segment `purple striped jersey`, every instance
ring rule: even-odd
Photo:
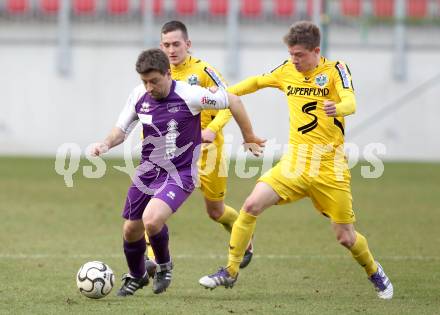
[[[220,88],[215,92],[196,85],[191,86],[185,82],[173,80],[169,95],[163,99],[157,100],[148,95],[143,84],[136,87],[130,95],[118,119],[116,126],[128,134],[138,120],[142,125],[144,138],[142,146],[142,161],[149,161],[167,171],[177,170],[186,168],[195,167],[199,156],[201,139],[200,112],[204,109],[226,109],[229,105],[226,90]]]

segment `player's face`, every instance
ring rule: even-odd
[[[161,42],[160,47],[165,53],[168,57],[171,64],[178,65],[184,62],[187,57],[189,48],[191,47],[191,41],[184,38],[181,30],[172,31],[161,35]]]
[[[153,98],[157,100],[163,99],[163,98],[167,97],[170,91],[171,85],[172,84],[171,75],[169,71],[164,75],[157,71],[152,71],[145,74],[141,74],[140,76],[148,94]]]
[[[310,50],[306,48],[302,45],[295,45],[287,48],[291,57],[292,62],[298,71],[304,73],[314,69],[319,63],[320,55],[320,47],[313,48],[315,49]]]

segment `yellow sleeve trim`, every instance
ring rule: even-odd
[[[215,118],[210,122],[206,128],[207,128],[216,133],[223,129],[227,122],[228,123],[232,116],[232,114],[229,109],[224,109],[226,110],[220,110],[217,114]]]

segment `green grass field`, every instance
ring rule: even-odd
[[[367,237],[374,255],[381,262],[394,284],[395,295],[392,301],[377,300],[372,286],[363,271],[344,248],[337,244],[327,219],[317,213],[307,199],[291,205],[272,207],[258,219],[255,241],[255,257],[250,266],[241,272],[239,280],[231,291],[220,288],[213,291],[203,289],[197,284],[200,277],[214,271],[226,261],[228,236],[222,228],[207,218],[200,192],[196,191],[169,223],[171,249],[175,264],[173,283],[167,292],[161,295],[153,295],[150,286],[127,299],[117,298],[114,290],[103,300],[91,300],[80,295],[76,288],[75,275],[81,265],[89,260],[102,260],[111,266],[117,278],[116,287],[120,285],[119,278],[127,270],[122,250],[120,213],[129,181],[128,176],[113,169],[110,165],[122,165],[122,161],[107,161],[107,174],[101,179],[86,179],[79,173],[74,176],[74,188],[66,188],[62,177],[55,173],[52,159],[0,158],[0,276],[0,314],[388,314],[440,314],[440,164],[387,163],[381,179],[362,179],[359,167],[352,170],[354,203],[358,222],[356,228]],[[232,176],[229,181],[227,203],[238,209],[254,185],[256,178],[240,179]]]

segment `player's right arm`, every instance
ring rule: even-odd
[[[125,139],[126,134],[118,127],[113,127],[111,131],[108,135],[103,142],[99,142],[94,144],[91,149],[91,152],[90,152],[92,156],[99,156],[107,152],[113,147],[118,145],[124,141]]]
[[[271,87],[275,88],[282,89],[279,78],[278,77],[282,67],[286,62],[284,63],[269,73],[257,76],[253,76],[246,79],[234,85],[227,88],[228,92],[239,96],[249,94],[263,88]]]
[[[263,153],[263,149],[265,145],[266,140],[258,137],[254,134],[251,122],[242,102],[240,98],[236,95],[228,93],[229,108],[231,112],[241,131],[243,138],[244,142],[245,150],[250,150],[255,156],[259,156]]]
[[[139,85],[139,86],[135,88],[131,94],[130,94],[124,107],[120,114],[115,127],[112,128],[112,129],[105,139],[101,142],[94,143],[91,149],[90,154],[93,156],[98,156],[103,154],[107,152],[112,148],[122,143],[133,128],[138,119],[135,109],[136,104],[139,100],[145,93],[145,89],[143,85]]]
[[[223,128],[226,124],[231,119],[232,115],[229,109],[225,109],[223,110],[219,110],[215,117],[202,131],[202,141],[208,143],[212,143],[215,139],[217,135]],[[226,88],[227,84],[226,82],[220,73],[209,65],[207,63],[204,67],[203,75],[201,77],[201,82],[200,86],[208,88],[214,86]]]
[[[180,83],[176,88],[176,92],[185,100],[189,107],[191,112],[195,115],[200,113],[203,109],[211,109],[220,110],[229,108],[241,131],[245,143],[248,144],[247,148],[256,156],[260,155],[264,146],[265,140],[258,137],[254,134],[250,120],[242,103],[239,97],[233,94],[227,92],[222,88],[214,88],[206,89],[196,85],[192,86],[188,85],[185,83]]]
[[[324,101],[324,109],[327,115],[331,117],[342,117],[347,116],[353,114],[356,110],[356,102],[353,87],[351,75],[346,64],[342,62],[337,62],[333,71],[335,79],[334,85],[340,100],[337,104],[334,100],[328,100]]]

